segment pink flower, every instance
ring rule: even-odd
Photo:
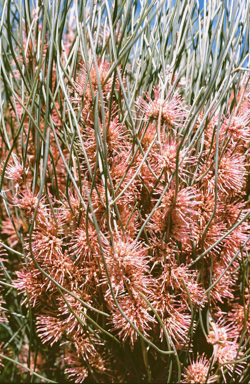
[[[220,369],[222,373],[223,377],[226,383],[226,379],[225,375],[224,370],[226,367],[228,371],[228,373],[231,377],[234,370],[237,375],[241,375],[243,369],[244,369],[246,362],[236,363],[232,363],[233,361],[238,360],[243,356],[243,353],[239,347],[239,344],[235,342],[231,342],[233,343],[225,343],[221,346],[219,348],[217,352],[217,354],[218,364],[221,365]]]
[[[239,334],[239,333],[236,327],[232,322],[228,322],[223,316],[221,316],[216,323],[212,322],[212,328],[209,333],[207,337],[207,342],[213,345],[217,344],[223,346],[227,344],[233,343],[238,340]]]
[[[38,198],[28,189],[24,189],[23,191],[16,196],[15,196],[14,200],[14,204],[19,208],[25,213],[26,217],[32,220],[34,212],[35,212],[37,205],[39,206],[37,211],[36,218],[36,222],[43,226],[43,225],[47,226],[48,224],[48,216],[44,202],[44,198],[43,198],[38,202]]]
[[[62,337],[67,327],[65,323],[56,315],[55,316],[47,315],[41,315],[43,316],[38,316],[37,321],[37,330],[38,334],[41,339],[42,343],[46,343],[49,342],[51,347],[55,343],[59,341]]]
[[[118,303],[122,310],[129,319],[134,325],[144,336],[149,337],[147,332],[152,328],[151,323],[155,321],[149,313],[150,309],[147,306],[146,302],[138,295],[133,295],[125,294],[122,296],[117,298]],[[112,327],[109,331],[116,331],[124,343],[128,338],[132,347],[133,347],[138,337],[138,334],[126,319],[121,313],[114,302],[111,309],[112,311]]]
[[[176,92],[170,99],[170,91],[165,100],[161,99],[159,89],[154,87],[154,100],[152,100],[149,94],[145,94],[147,101],[146,101],[140,96],[136,104],[141,118],[149,119],[150,118],[157,120],[161,113],[161,120],[169,126],[174,128],[178,125],[179,126],[187,115],[186,111],[183,106],[183,102],[180,96]]]
[[[235,196],[243,191],[246,179],[247,171],[246,172],[245,160],[244,156],[238,153],[228,152],[224,153],[219,162],[219,165],[217,179],[218,192],[223,195]],[[208,163],[203,166],[200,172],[202,174],[204,174],[202,178],[202,187],[208,191],[208,193],[213,194],[215,193],[215,167],[214,162],[211,158]],[[204,172],[209,171],[206,173]]]
[[[95,229],[94,229],[93,225],[89,220],[88,225],[88,232],[85,221],[84,219],[82,222],[74,232],[69,234],[69,240],[68,244],[69,248],[69,253],[71,257],[75,257],[74,263],[81,265],[85,261],[91,261],[95,255],[100,254],[99,246]]]
[[[29,269],[25,267],[20,271],[15,272],[19,278],[13,282],[15,286],[21,293],[26,295],[26,292],[28,292],[30,305],[33,307],[41,305],[40,299],[44,299],[45,303],[48,298],[44,284],[44,280],[43,276],[40,271],[36,269],[32,262]],[[27,303],[26,304],[28,307],[27,299],[27,295],[21,304]]]
[[[86,367],[86,362],[80,357],[75,353],[72,352],[67,354],[69,355],[66,357],[66,361],[69,366],[69,368],[65,369],[65,373],[68,374],[68,378],[76,383],[81,383],[88,377],[89,373],[87,368]]]
[[[173,188],[168,190],[162,200],[161,204],[152,217],[150,227],[155,231],[162,234],[166,231],[167,235],[167,239],[172,238],[178,241],[182,241],[187,238],[191,238],[196,235],[197,227],[195,220],[198,215],[198,209],[199,201],[197,201],[197,197],[196,190],[190,186],[179,191],[177,197],[175,204],[174,201],[175,192]]]
[[[149,274],[148,259],[148,250],[143,243],[137,243],[131,239],[127,238],[123,239],[119,238],[115,238],[113,249],[107,246],[105,252],[105,257],[109,272],[113,289],[116,295],[121,295],[129,293],[133,295],[139,292],[146,294],[150,293],[150,288],[152,281]],[[103,275],[102,284],[108,284],[108,279],[104,270]],[[110,290],[107,288],[106,295],[110,295]]]
[[[213,374],[209,373],[210,360],[206,358],[204,354],[201,356],[197,355],[196,361],[190,362],[191,363],[184,371],[182,383],[210,383],[217,382],[218,380],[218,376]]]
[[[231,266],[225,273],[225,265],[216,258],[215,259],[213,263],[213,279],[214,283],[219,277],[220,279],[217,283],[210,291],[210,297],[213,303],[213,304],[217,304],[218,302],[223,303],[225,299],[228,300],[232,300],[234,297],[233,290],[237,277],[237,275],[233,273],[235,269],[235,266]],[[209,274],[207,271],[207,278],[209,278]],[[209,266],[207,270],[208,272],[209,268]]]
[[[24,175],[24,171],[22,166],[19,162],[16,155],[14,155],[15,162],[12,164],[8,163],[6,170],[5,177],[13,181],[14,182],[16,187],[20,186],[23,182]]]

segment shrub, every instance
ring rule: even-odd
[[[1,42],[0,161],[2,276],[4,298],[1,331],[2,381],[43,382],[165,382],[202,383],[244,381],[249,379],[249,337],[250,319],[248,247],[250,237],[249,216],[249,146],[250,142],[249,95],[249,2],[208,1],[202,10],[196,1],[72,1],[17,2],[9,0],[2,3]]]

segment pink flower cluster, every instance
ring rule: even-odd
[[[72,107],[62,115],[62,106],[57,99],[51,115],[50,145],[44,187],[41,186],[44,163],[37,161],[37,152],[44,144],[42,138],[32,132],[30,118],[25,118],[23,135],[26,139],[27,153],[25,160],[21,157],[22,142],[18,142],[5,170],[4,188],[12,207],[13,220],[18,230],[22,229],[23,245],[3,209],[1,235],[7,236],[7,243],[13,247],[23,247],[24,263],[17,272],[16,287],[33,308],[37,319],[37,330],[42,342],[52,346],[57,343],[64,347],[66,370],[69,378],[80,384],[88,375],[97,376],[102,383],[107,376],[111,382],[121,381],[125,373],[123,362],[113,355],[113,350],[119,342],[126,350],[125,361],[130,364],[127,351],[144,357],[138,359],[138,370],[145,372],[145,354],[149,355],[152,375],[156,377],[158,367],[164,370],[169,357],[161,358],[151,346],[148,350],[147,340],[163,351],[168,348],[183,359],[183,351],[189,351],[190,364],[184,361],[183,383],[214,382],[221,377],[226,381],[229,375],[240,375],[246,366],[244,359],[250,326],[249,305],[249,280],[243,288],[239,285],[242,268],[246,268],[250,233],[249,222],[247,218],[249,181],[248,171],[250,135],[249,110],[246,99],[238,111],[225,114],[219,124],[219,114],[210,115],[205,122],[201,141],[190,147],[192,135],[184,135],[185,125],[189,118],[189,110],[178,92],[171,89],[165,95],[159,87],[154,89],[153,99],[148,93],[138,98],[133,114],[135,131],[125,122],[111,90],[122,92],[116,75],[105,80],[111,64],[101,60],[97,68],[92,64],[88,78],[87,63],[79,65],[75,82],[68,86],[68,98]],[[206,355],[196,346],[195,335],[203,329],[204,346],[213,348],[212,355]],[[10,134],[15,116],[11,106],[4,119]],[[1,141],[1,170],[8,153],[7,144]],[[41,113],[40,130],[44,133],[45,104]],[[197,120],[193,134],[199,129],[203,116],[202,112]],[[72,122],[72,112],[79,117],[76,127]],[[56,83],[56,70],[52,70],[53,85]],[[127,380],[133,381],[133,375],[129,372]],[[191,358],[192,348],[197,358]],[[178,369],[173,358],[173,369]]]

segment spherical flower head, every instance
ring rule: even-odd
[[[22,184],[23,180],[24,172],[22,165],[20,164],[16,155],[13,155],[14,159],[14,161],[11,165],[10,162],[7,166],[5,175],[7,179],[13,180],[14,183],[16,187],[17,187]]]
[[[148,274],[149,270],[148,265],[148,248],[142,243],[136,242],[129,238],[121,239],[117,237],[114,243],[113,249],[107,247],[105,253],[112,286],[116,293],[124,294],[129,290],[136,292],[140,291],[146,294],[151,282],[151,280]],[[105,273],[102,281],[105,284],[109,284]],[[109,295],[109,288],[107,292]]]
[[[171,172],[173,172],[176,166],[176,160],[178,145],[179,144],[174,141],[170,142],[169,140],[169,142],[165,142],[163,146],[162,160],[162,164],[164,167],[165,168]]]
[[[217,357],[219,365],[221,365],[221,370],[225,381],[226,381],[224,373],[224,368],[227,368],[229,376],[230,374],[231,376],[235,369],[236,374],[240,375],[246,363],[245,361],[238,363],[232,363],[233,361],[241,359],[243,355],[243,353],[239,348],[239,344],[235,342],[229,343],[229,342],[219,347],[219,348],[217,352]]]
[[[157,161],[156,166],[156,173],[160,174],[163,167],[166,174],[168,180],[170,179],[171,175],[176,169],[176,165],[177,155],[179,144],[178,140],[163,137],[161,140],[162,142],[162,151],[155,152],[155,157]],[[185,149],[179,149],[179,160],[182,159],[181,163],[178,168],[178,176],[186,185],[186,178],[191,176],[192,174],[190,171],[191,167],[197,164],[197,156],[192,154],[193,150],[192,149],[185,155]]]
[[[170,265],[165,264],[163,272],[161,276],[158,280],[165,282],[162,284],[166,285],[171,286],[172,290],[177,294],[181,291],[182,299],[189,308],[189,300],[191,299],[192,304],[200,307],[204,306],[206,300],[206,296],[205,291],[200,284],[196,283],[197,273],[193,270],[189,270],[187,266],[183,265],[178,266],[177,263],[172,263],[171,267]],[[189,294],[187,294],[187,289]]]
[[[154,100],[152,100],[148,93],[145,94],[146,98],[147,98],[148,102],[146,101],[141,97],[140,96],[136,104],[136,105],[139,110],[144,118],[150,119],[148,118],[158,119],[161,110],[164,104],[164,100],[160,98],[160,95],[158,89],[154,89]]]
[[[98,66],[98,67],[97,71],[95,67],[94,64],[90,70],[90,75],[92,83],[95,93],[95,95],[98,88],[97,72],[98,72],[100,80],[100,83],[103,84],[105,80],[107,75],[110,68],[110,64],[106,59],[105,61],[101,61]],[[112,83],[112,78],[108,80],[104,87],[104,92],[105,90],[106,94],[111,91]]]
[[[75,257],[75,263],[81,264],[85,260],[91,261],[92,254],[98,254],[99,248],[96,234],[95,230],[93,226],[89,221],[88,226],[88,232],[86,225],[85,219],[74,232],[71,237],[69,243],[69,251],[70,255]]]
[[[100,61],[97,68],[93,63],[89,68],[90,72],[91,85],[89,82],[89,79],[87,73],[87,67],[83,64],[80,65],[81,69],[77,76],[74,88],[77,92],[76,96],[70,99],[75,103],[81,102],[82,96],[84,96],[84,104],[86,108],[90,107],[92,100],[92,89],[95,96],[98,89],[98,75],[101,84],[103,87],[102,92],[103,90],[103,96],[107,97],[108,93],[111,91],[113,82],[113,76],[110,77],[104,87],[103,84],[110,68],[110,63],[106,60],[104,61]],[[72,87],[70,91],[73,91]]]
[[[66,356],[66,361],[69,368],[65,369],[64,373],[68,374],[68,378],[76,383],[82,383],[89,375],[87,367],[86,369],[86,364],[83,359],[73,352],[70,353],[69,352],[67,358]]]
[[[37,196],[35,196],[29,189],[25,189],[27,190],[24,190],[14,198],[14,202],[17,207],[23,211],[24,211],[26,219],[27,218],[32,219],[37,206],[38,204],[38,209],[36,215],[36,222],[42,225],[46,225],[48,224],[47,219],[47,215],[46,208],[43,202],[45,198],[43,198],[39,201]]]
[[[226,155],[222,157],[219,168],[218,177],[219,188],[227,193],[231,190],[234,192],[239,193],[242,189],[244,185],[245,181],[246,171],[244,164],[244,157],[240,155],[235,154]]]
[[[106,129],[106,138],[107,142],[108,154],[109,156],[113,156],[123,151],[127,146],[127,133],[124,126],[118,121],[118,117],[116,116],[111,120],[109,125]],[[103,127],[101,130],[103,136]],[[108,117],[107,115],[107,119],[108,121]]]
[[[74,315],[62,297],[58,297],[57,301],[58,305],[58,310],[60,319],[63,320],[63,324],[65,325],[67,335],[77,332],[79,333],[81,330],[81,325],[78,320]],[[81,303],[74,297],[68,294],[65,294],[65,298],[70,306],[74,313],[78,315],[83,323],[85,318],[84,313],[86,312]],[[89,296],[86,292],[82,292],[81,299],[91,305],[93,304]],[[70,291],[77,297],[79,297],[79,293],[74,291]]]
[[[224,299],[231,300],[233,300],[234,296],[233,292],[233,288],[236,281],[237,275],[234,273],[235,267],[231,266],[225,273],[225,266],[221,261],[217,260],[215,260],[213,267],[213,277],[215,282],[219,277],[220,279],[212,289],[211,288],[210,295],[211,301],[215,304],[219,302],[222,303]]]
[[[195,220],[198,215],[198,210],[197,206],[199,203],[197,200],[197,195],[195,189],[191,187],[187,187],[179,191],[177,198],[174,205],[175,192],[173,188],[166,192],[161,204],[152,217],[151,222],[151,226],[156,232],[160,232],[164,233],[165,230],[169,231],[169,236],[175,240],[180,241],[184,239],[192,238],[196,231],[196,225]]]
[[[144,149],[148,149],[154,139],[155,136],[157,131],[157,125],[154,121],[154,123],[150,123],[149,125],[146,125],[146,127],[144,131],[139,135],[139,137],[141,141],[142,146]],[[153,149],[155,153],[158,147],[156,141],[151,148],[152,151]],[[161,139],[163,142],[164,138],[163,135],[161,133]]]
[[[225,120],[220,130],[220,137],[221,135],[220,141],[222,142],[223,138],[224,138],[226,134],[230,141],[229,145],[230,144],[234,149],[236,145],[239,151],[244,150],[249,142],[250,138],[249,115],[249,111],[245,113],[240,112],[239,114],[229,118]]]
[[[195,330],[196,325],[195,321],[192,322],[192,317],[189,310],[185,304],[181,302],[180,305],[176,304],[175,305],[172,310],[168,309],[167,317],[163,321],[166,328],[170,337],[170,341],[172,345],[175,345],[176,350],[180,350],[184,347],[185,351],[187,348],[188,340],[188,336],[191,325],[192,324],[193,330]],[[190,349],[193,348],[191,344]]]
[[[239,345],[236,341],[239,335],[238,331],[234,324],[230,323],[226,323],[226,319],[221,316],[217,322],[218,323],[211,322],[212,329],[209,333],[206,341],[214,346],[214,354],[218,364],[222,366],[220,368],[224,379],[226,382],[225,376],[224,369],[226,366],[228,372],[230,376],[234,370],[239,375],[244,366],[244,361],[243,363],[233,364],[231,362],[239,359],[243,356],[243,352],[240,350]]]
[[[215,329],[210,331],[206,340],[207,340],[207,342],[213,345],[218,344],[224,344],[227,342],[228,338],[228,336],[225,327],[219,327],[221,328],[214,326],[217,328]]]
[[[161,121],[167,124],[168,126],[173,127],[177,124],[178,126],[186,116],[186,112],[182,105],[182,100],[180,96],[176,93],[170,98],[168,93],[167,99],[163,99],[160,95],[159,89],[154,87],[154,100],[152,100],[149,94],[145,94],[147,101],[140,96],[136,104],[137,107],[140,112],[141,117],[147,120],[151,118],[154,120],[158,120],[161,116]]]
[[[219,162],[217,178],[217,183],[218,191],[221,196],[234,196],[238,194],[241,194],[244,189],[247,174],[245,160],[244,156],[238,153],[234,153],[229,151],[224,153]],[[210,194],[214,194],[216,185],[215,182],[215,165],[212,156],[207,163],[201,168],[201,175],[204,174],[202,178],[203,185],[203,189],[206,189]]]
[[[185,371],[183,375],[184,379],[180,382],[185,383],[212,383],[217,381],[218,377],[215,375],[208,376],[209,372],[209,368],[210,362],[203,354],[201,357],[197,356],[196,361],[193,361],[186,369],[185,367]]]
[[[148,307],[145,301],[138,295],[128,295],[126,294],[118,298],[118,302],[120,307],[127,317],[134,325],[144,336],[149,337],[147,331],[152,329],[152,323],[156,322],[153,317],[149,313],[150,309]],[[113,302],[112,311],[112,317],[111,321],[112,327],[109,331],[113,331],[118,332],[119,337],[124,343],[128,338],[130,344],[132,350],[138,337],[138,335],[136,331],[130,324],[127,320],[119,310],[117,306]]]
[[[229,317],[232,322],[235,323],[236,327],[240,333],[243,329],[245,325],[245,321],[248,333],[246,334],[249,334],[250,332],[250,314],[249,312],[247,318],[246,315],[247,311],[248,313],[249,300],[247,300],[245,305],[245,309],[244,311],[244,307],[238,303],[234,303],[232,307],[232,311],[229,313]]]
[[[79,334],[79,332],[74,333],[72,336],[74,343],[74,345],[78,354],[86,357],[90,360],[92,356],[96,354],[96,350],[95,348],[100,345],[102,345],[102,342],[98,339],[92,334],[91,334],[91,338],[89,337],[90,335],[81,330]]]
[[[81,211],[79,198],[77,195],[75,196],[74,192],[70,190],[68,193],[68,197],[69,201],[67,199],[63,194],[63,196],[60,200],[61,205],[59,210],[58,211],[58,216],[60,216],[60,220],[62,224],[66,225],[70,225],[76,221],[77,219],[78,221],[78,216]]]
[[[32,237],[32,250],[36,259],[44,263],[48,266],[54,261],[62,258],[63,254],[62,249],[62,239],[54,235],[51,228],[48,225],[48,230],[43,228],[39,228],[33,232]],[[28,249],[28,244],[27,247]]]
[[[237,145],[237,151],[240,152],[246,147],[249,142],[250,136],[250,128],[248,123],[249,119],[249,112],[247,111],[244,113],[241,112],[237,115],[227,117],[229,118],[224,117],[222,123],[220,127],[219,136],[219,145],[223,145],[222,144],[226,137],[228,141],[228,147],[230,147],[234,150]],[[215,149],[216,141],[216,132],[218,121],[218,115],[214,115],[207,125],[205,131],[205,140],[208,150],[212,144]]]
[[[18,289],[20,294],[24,294],[25,297],[22,303],[23,306],[24,302],[28,308],[29,304],[32,307],[37,307],[41,305],[40,298],[42,302],[48,299],[48,294],[44,291],[46,291],[44,284],[44,280],[43,276],[40,271],[36,269],[35,265],[31,262],[29,269],[25,267],[20,271],[15,272],[19,278],[14,281],[15,288]],[[29,296],[29,301],[27,300]]]
[[[67,375],[68,373],[68,378],[76,383],[82,383],[90,373],[102,374],[106,373],[107,375],[110,371],[109,366],[110,365],[103,347],[100,352],[98,346],[99,348],[100,342],[91,334],[85,335],[81,332],[74,335],[74,345],[76,352],[72,350],[66,350],[66,362],[69,368],[64,371]],[[100,382],[104,382],[101,379]]]
[[[37,330],[38,334],[41,339],[42,343],[46,343],[49,342],[51,347],[56,342],[61,339],[63,334],[67,327],[65,322],[63,321],[58,317],[47,315],[46,316],[42,315],[37,318]]]

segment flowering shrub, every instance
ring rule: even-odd
[[[241,25],[248,12],[236,0],[231,10],[233,14],[224,13],[222,2],[218,0],[207,4],[202,12],[193,2],[178,1],[167,10],[165,1],[143,2],[96,2],[90,5],[80,2],[60,4],[46,1],[35,8],[31,5],[24,9],[8,1],[2,11],[7,24],[1,27],[7,34],[2,46],[1,74],[2,79],[0,168],[1,172],[1,221],[0,234],[4,255],[1,259],[7,308],[0,357],[3,368],[2,379],[28,381],[42,379],[49,382],[160,382],[204,383],[241,381],[249,379],[249,242],[250,238],[249,205],[249,158],[250,136],[249,73],[245,67],[249,42],[248,27]],[[22,31],[21,44],[14,40],[16,28]],[[11,377],[9,365],[16,366],[17,370]],[[177,16],[186,20],[172,23]],[[226,29],[221,22],[223,16],[227,24]]]

